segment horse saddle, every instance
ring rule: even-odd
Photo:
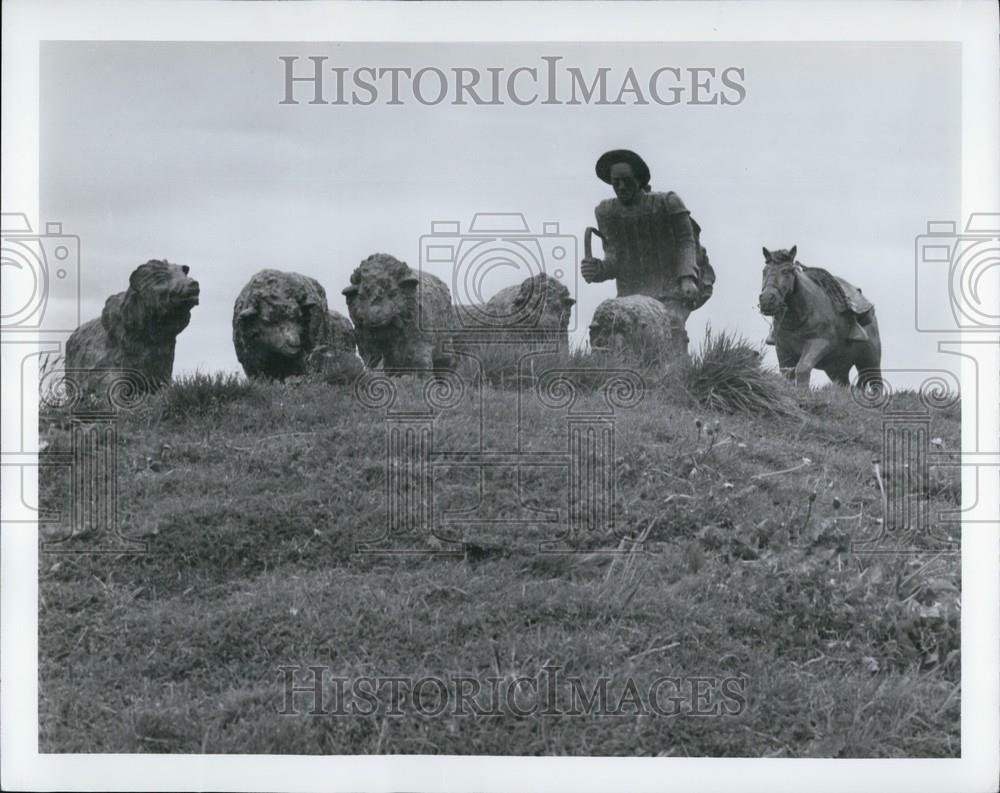
[[[865,326],[870,325],[874,312],[874,305],[863,295],[861,290],[841,277],[834,276],[843,298],[846,310],[842,310],[842,313],[850,313],[854,315],[855,320],[848,334],[848,339],[852,340],[865,341],[869,338],[868,334],[865,330]]]
[[[834,276],[843,296],[846,308],[856,316],[859,324],[866,325],[870,324],[873,313],[874,305],[863,294],[861,290],[842,278]]]
[[[806,274],[823,288],[839,313],[850,313],[854,319],[847,336],[848,340],[866,341],[869,337],[863,326],[870,325],[874,312],[874,306],[862,293],[860,289],[844,279],[834,275],[822,268],[812,267],[802,267]]]

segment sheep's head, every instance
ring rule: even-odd
[[[560,330],[564,331],[568,328],[572,307],[576,301],[570,295],[569,289],[558,280],[543,273],[525,280],[520,286],[518,294],[513,303],[513,308],[520,314],[531,318],[531,326],[546,330]]]
[[[620,354],[629,348],[628,340],[636,333],[634,318],[628,310],[621,310],[619,306],[613,305],[618,301],[612,300],[601,304],[595,312],[592,322],[589,327],[589,341],[591,349]]]
[[[199,304],[200,288],[198,282],[189,277],[189,266],[170,263],[165,260],[150,260],[137,268],[130,276],[129,287],[120,307],[120,314],[123,324],[134,332],[143,329],[156,335],[171,334],[176,335],[188,325],[192,308]],[[105,326],[116,323],[117,308],[112,310],[106,305],[104,320]]]
[[[254,338],[256,346],[274,355],[286,358],[297,358],[302,355],[308,336],[308,313],[317,303],[308,299],[301,303],[290,296],[269,296],[259,298],[242,309],[238,315],[238,319],[247,335]]]
[[[596,322],[589,327],[589,341],[591,349],[612,352],[618,352],[625,348],[625,337],[620,328],[616,329],[613,324]]]
[[[351,275],[350,284],[343,290],[351,318],[356,325],[372,328],[385,327],[405,318],[411,310],[419,283],[418,275],[404,263],[387,254],[376,254],[367,258]]]

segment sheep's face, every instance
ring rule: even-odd
[[[589,340],[591,348],[617,354],[621,354],[629,349],[629,340],[635,333],[634,325],[628,318],[614,312],[603,312],[599,311],[589,327]]]
[[[569,325],[572,308],[576,301],[571,297],[568,289],[556,279],[542,274],[526,280],[522,283],[518,294],[513,303],[515,310],[525,313],[529,319],[528,325],[547,331],[566,331]]]
[[[402,321],[413,301],[419,283],[417,275],[405,264],[389,257],[371,257],[355,270],[351,277],[351,284],[343,290],[351,317],[356,325],[372,328],[381,328]]]
[[[200,291],[198,282],[188,276],[189,268],[185,265],[176,265],[164,260],[151,260],[136,269],[130,276],[129,288],[125,294],[119,312],[109,311],[106,303],[104,323],[107,328],[109,323],[118,322],[132,334],[157,336],[178,335],[190,322],[192,308],[198,304]]]
[[[177,315],[190,316],[191,309],[199,303],[200,290],[198,282],[189,276],[189,267],[185,265],[177,265],[164,260],[151,260],[136,269],[130,277],[130,288],[148,311],[162,316]]]
[[[290,301],[284,302],[263,301],[242,311],[240,315],[240,319],[247,333],[254,338],[256,346],[277,356],[288,358],[296,358],[303,353],[306,319],[301,307],[296,303]]]
[[[625,341],[621,331],[617,332],[614,327],[605,323],[599,323],[590,325],[589,332],[589,337],[590,347],[594,350],[602,350],[612,352],[619,351],[625,347]]]

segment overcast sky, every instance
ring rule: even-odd
[[[678,191],[699,223],[718,278],[714,297],[688,323],[695,346],[709,323],[761,342],[768,327],[755,308],[763,261],[760,249],[797,246],[802,263],[826,268],[857,284],[878,307],[886,368],[938,367],[935,339],[915,332],[913,318],[914,240],[929,220],[960,219],[959,51],[952,45],[803,44],[799,45],[382,44],[308,45],[71,42],[43,45],[41,96],[41,221],[62,221],[65,231],[82,237],[83,318],[97,317],[108,294],[125,289],[130,271],[152,257],[189,264],[203,296],[178,344],[175,372],[239,370],[231,339],[232,302],[249,277],[264,267],[313,275],[326,287],[332,309],[347,313],[341,290],[362,258],[384,251],[418,266],[421,239],[435,220],[460,221],[464,231],[476,212],[523,212],[533,231],[552,221],[579,240],[609,188],[594,177],[593,162],[607,148],[631,148],[642,154],[651,168],[653,189]],[[743,68],[746,99],[734,106],[455,105],[280,105],[285,86],[280,55],[327,55],[339,67],[540,67],[542,55],[559,55],[586,74],[601,66],[648,75],[661,66]],[[570,271],[562,280],[578,286],[574,339],[582,343],[596,304],[615,293],[613,283],[586,285]]]

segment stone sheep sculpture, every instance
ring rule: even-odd
[[[687,342],[686,334],[680,339],[675,338],[676,331],[672,328],[670,314],[659,300],[645,295],[633,295],[625,297],[613,298],[603,301],[596,310],[590,328],[590,347],[596,351],[602,351],[641,365],[650,365],[667,362],[682,349],[686,352]]]
[[[359,352],[367,367],[390,369],[414,369],[426,372],[453,368],[453,362],[446,347],[451,342],[454,319],[450,293],[443,281],[428,273],[414,271],[405,263],[387,254],[378,253],[368,257],[351,273],[350,284],[343,290],[351,319],[354,324]]]
[[[188,276],[189,267],[155,259],[142,264],[130,275],[128,290],[110,296],[106,301],[101,317],[81,325],[68,339],[66,347],[66,365],[69,377],[81,377],[79,385],[83,391],[93,391],[100,387],[108,387],[107,377],[115,370],[122,372],[137,372],[142,376],[136,386],[142,390],[155,390],[171,381],[177,336],[189,325],[192,308],[199,304],[199,283]]]
[[[364,367],[361,360],[357,355],[355,330],[350,320],[337,312],[329,310],[329,330],[328,343],[315,347],[307,358],[306,365],[309,372],[321,374],[325,382],[344,384],[352,382],[363,372]]]
[[[491,335],[492,339],[504,338],[503,330],[515,331],[507,336],[513,340],[526,337],[542,340],[557,341],[561,350],[568,350],[568,329],[572,308],[576,301],[571,297],[569,289],[555,278],[542,273],[526,279],[521,284],[504,288],[483,305],[455,307],[460,327],[472,329],[495,329],[499,332]]]
[[[297,273],[266,269],[255,274],[245,286],[235,301],[232,324],[234,345],[237,357],[248,377],[283,380],[288,377],[319,372],[329,375],[341,374],[340,379],[346,382],[359,373],[362,367],[355,353],[355,336],[351,324],[345,317],[329,310],[325,290],[315,279]]]

